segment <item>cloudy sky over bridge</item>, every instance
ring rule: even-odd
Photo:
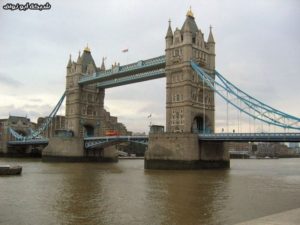
[[[48,0],[53,8],[43,11],[7,11],[1,8],[8,2],[25,3],[21,1],[1,1],[0,22],[0,118],[6,118],[9,114],[29,117],[34,121],[40,116],[47,116],[65,90],[65,74],[70,53],[75,61],[79,53],[88,43],[97,66],[100,66],[102,57],[106,57],[106,67],[117,61],[123,64],[164,54],[166,33],[169,17],[172,22],[172,28],[181,27],[185,19],[186,12],[191,4],[198,26],[207,38],[210,24],[213,26],[213,32],[216,43],[216,66],[218,71],[243,90],[272,106],[296,116],[300,117],[299,91],[300,79],[300,0],[226,0],[222,1],[212,0],[208,1],[192,0],[164,0],[160,1],[146,0],[110,0],[70,1]],[[152,122],[158,124],[165,123],[165,78],[106,90],[105,107],[132,131],[145,131],[149,122],[147,116],[152,113]],[[224,126],[225,112],[225,104],[217,99],[217,132]],[[122,53],[122,49],[129,49],[128,53]],[[47,3],[44,1],[34,1],[38,3]],[[60,113],[65,113],[63,108]]]

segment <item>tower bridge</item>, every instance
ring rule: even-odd
[[[225,102],[251,118],[266,124],[285,129],[300,130],[300,119],[273,108],[257,100],[244,92],[231,83],[215,69],[215,43],[211,27],[207,40],[204,39],[204,35],[197,25],[193,13],[189,10],[181,29],[177,28],[173,32],[170,21],[165,38],[166,47],[164,55],[126,65],[115,65],[110,69],[106,69],[103,61],[101,67],[97,67],[87,46],[75,62],[70,58],[67,66],[66,85],[66,129],[72,132],[72,136],[50,138],[48,146],[43,151],[43,160],[81,161],[86,160],[99,160],[116,161],[117,157],[112,146],[116,143],[126,141],[136,142],[149,145],[145,155],[145,169],[190,169],[213,168],[229,168],[230,164],[228,150],[224,147],[224,143],[230,141],[249,142],[247,141],[300,142],[300,133],[215,133],[215,94],[219,95]],[[159,78],[166,77],[166,133],[151,133],[147,136],[132,137],[124,135],[113,137],[105,137],[105,131],[109,126],[107,119],[107,113],[104,108],[105,89]],[[27,139],[28,142],[33,142],[50,121],[46,121],[45,125]],[[62,102],[62,98],[51,115],[50,120],[56,113]],[[89,149],[93,149],[93,155],[89,154]]]

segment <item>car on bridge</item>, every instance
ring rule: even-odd
[[[105,132],[105,136],[119,136],[120,134],[120,132],[116,130],[108,130],[106,131]]]

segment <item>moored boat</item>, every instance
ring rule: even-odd
[[[0,165],[0,175],[17,175],[21,174],[22,170],[22,167],[20,166],[16,166],[4,165]]]

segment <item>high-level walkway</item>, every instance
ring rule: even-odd
[[[83,76],[78,83],[80,85],[86,85],[95,83],[99,83],[96,87],[106,88],[124,85],[126,84],[139,82],[154,79],[160,78],[165,76],[165,70],[164,72],[165,64],[166,60],[164,55],[156,57],[145,60],[140,60],[134,63],[129,64],[121,66],[117,65],[110,69],[93,74],[92,76],[88,75]]]

